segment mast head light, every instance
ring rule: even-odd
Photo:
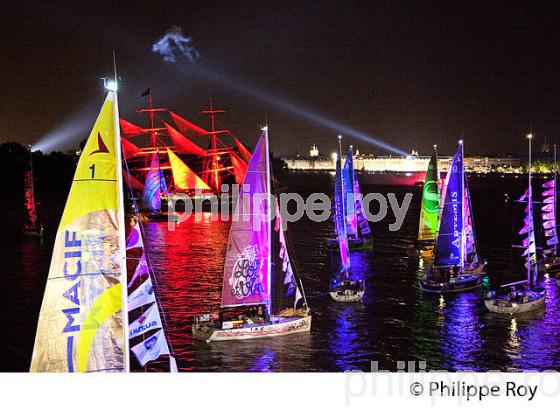
[[[266,132],[268,132],[268,125],[264,125],[266,126],[261,127],[261,131]]]
[[[105,88],[110,91],[116,92],[118,88],[117,83],[115,80],[107,80],[105,83]]]
[[[339,141],[340,140],[342,139],[342,135],[339,134],[338,137]]]
[[[534,138],[533,137],[533,136],[530,132],[528,135],[527,133],[527,138],[530,139]]]
[[[463,143],[463,139],[462,139],[458,141],[459,145],[462,145]]]

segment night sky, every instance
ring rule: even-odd
[[[37,143],[47,134],[59,136],[54,149],[74,148],[91,127],[104,95],[100,78],[111,73],[111,51],[115,48],[121,84],[120,101],[121,117],[144,126],[147,120],[134,111],[146,101],[139,95],[150,86],[155,104],[165,106],[203,126],[208,124],[198,113],[212,96],[216,106],[228,110],[221,121],[250,146],[257,141],[260,126],[268,119],[274,153],[306,153],[311,143],[318,143],[320,150],[329,155],[335,148],[337,132],[261,99],[264,92],[320,114],[407,151],[415,148],[426,155],[436,142],[444,155],[455,149],[457,139],[464,135],[466,154],[524,154],[527,141],[522,137],[532,129],[539,146],[545,137],[553,143],[560,133],[560,2],[449,2],[432,7],[426,2],[234,1],[131,2],[17,1],[1,3],[1,33],[0,142]],[[151,44],[173,25],[182,27],[184,34],[191,37],[201,57],[192,68],[185,62],[170,64],[151,51]],[[346,138],[362,151],[384,153],[379,147],[354,138]]]

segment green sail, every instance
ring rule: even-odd
[[[425,182],[423,188],[419,228],[418,237],[418,241],[435,241],[436,234],[439,222],[439,208],[440,196],[438,184],[439,176],[437,165],[437,153],[434,151],[429,164],[425,177]]]

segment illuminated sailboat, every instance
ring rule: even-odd
[[[433,292],[453,292],[467,290],[481,286],[485,263],[479,260],[472,210],[472,206],[464,165],[463,142],[461,139],[458,150],[452,159],[448,170],[442,200],[441,220],[436,239],[434,262],[420,282],[420,286],[424,291]]]
[[[348,214],[352,219],[355,215],[354,209],[355,203],[352,199],[353,195],[346,195],[348,191],[344,185],[353,182],[344,178],[341,163],[341,139],[340,135],[338,139],[339,149],[339,154],[337,158],[335,180],[335,210],[334,214],[335,224],[335,229],[337,233],[338,248],[340,253],[340,270],[332,277],[330,285],[330,294],[333,299],[340,302],[355,302],[361,300],[365,291],[365,284],[363,280],[354,277],[352,273],[351,268],[347,230],[349,226],[357,232],[357,221],[348,218]],[[353,202],[352,204],[346,206],[346,201]],[[349,208],[353,210],[350,212],[345,212]],[[353,167],[349,170],[353,171]]]
[[[80,157],[67,201],[56,236],[50,268],[39,317],[30,370],[34,372],[121,372],[130,370],[129,337],[139,334],[130,335],[129,331],[137,328],[137,320],[129,325],[128,318],[129,304],[136,300],[137,307],[145,305],[145,298],[128,297],[127,286],[127,274],[121,144],[118,122],[118,107],[115,80],[109,91]],[[160,330],[131,348],[142,365],[162,355],[169,355],[170,350],[164,331]],[[174,360],[170,359],[170,366],[174,369]]]
[[[152,156],[150,164],[150,168],[146,177],[140,205],[142,211],[148,213],[148,219],[156,221],[167,221],[168,215],[162,212],[162,203],[166,203],[167,199],[169,195],[166,182],[160,165],[159,151],[156,151]]]
[[[422,196],[420,218],[418,235],[417,240],[419,245],[423,247],[423,255],[428,251],[432,255],[439,223],[440,203],[440,196],[438,183],[440,178],[438,168],[436,147],[434,144],[434,151],[431,158],[425,175],[425,179],[422,192]]]
[[[194,338],[209,342],[260,338],[279,336],[310,331],[311,319],[302,284],[297,275],[280,216],[278,212],[274,221],[271,217],[271,207],[264,198],[268,198],[272,192],[271,187],[272,176],[269,160],[268,131],[265,127],[248,165],[248,170],[243,182],[249,189],[240,193],[233,217],[225,260],[224,269],[221,308],[219,315],[204,315],[197,317],[192,329]],[[243,315],[239,315],[239,309],[243,309]]]
[[[22,233],[27,236],[43,237],[43,227],[39,220],[37,210],[37,205],[35,199],[33,164],[31,146],[29,146],[29,169],[25,173],[25,190],[24,194],[25,196],[24,201],[26,222],[22,228]]]
[[[373,250],[373,241],[369,224],[365,216],[358,178],[354,167],[353,156],[353,149],[351,145],[348,150],[344,166],[340,171],[340,177],[342,186],[340,194],[344,197],[342,212],[346,227],[347,242],[350,250],[359,251],[368,251]],[[328,241],[328,247],[333,249],[339,247],[338,232],[335,228],[335,233],[338,237]],[[337,157],[340,158],[340,151]]]
[[[533,206],[531,149],[532,135],[529,134],[528,188],[518,202],[526,203],[525,212],[524,225],[519,234],[524,237],[522,246],[523,252],[523,256],[526,257],[525,267],[527,271],[527,279],[522,281],[512,283],[503,285],[496,291],[489,292],[488,296],[485,300],[485,305],[488,310],[495,313],[512,314],[534,311],[544,308],[546,292],[544,289],[536,287],[538,275],[537,252],[535,237]]]
[[[542,220],[545,237],[546,245],[545,249],[543,250],[545,271],[548,273],[556,273],[560,272],[560,256],[558,253],[558,249],[557,214],[557,166],[556,145],[554,145],[554,170],[553,179],[547,182],[542,185],[543,190],[542,195]]]

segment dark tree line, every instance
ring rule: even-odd
[[[47,190],[68,190],[74,173],[77,159],[76,155],[71,155],[59,152],[53,152],[47,155],[39,151],[33,152],[33,165],[36,184],[36,188],[39,194]],[[16,142],[7,142],[0,145],[0,175],[2,179],[1,188],[8,192],[23,192],[24,184],[24,172],[29,169],[29,152],[27,148]]]

